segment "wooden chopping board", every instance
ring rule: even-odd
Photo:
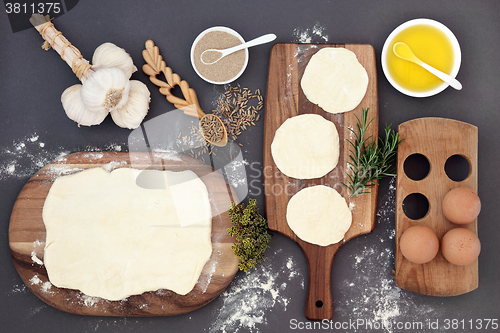
[[[370,194],[363,194],[350,199],[347,190],[339,183],[345,181],[349,151],[349,145],[346,140],[350,135],[349,128],[356,129],[356,116],[361,118],[363,108],[369,108],[368,118],[375,118],[368,130],[367,135],[378,136],[378,99],[375,54],[372,46],[364,44],[300,44],[287,43],[275,44],[271,50],[265,106],[264,159],[264,183],[266,210],[269,228],[290,238],[300,246],[306,258],[308,267],[308,286],[305,310],[305,316],[311,320],[333,319],[333,303],[331,291],[331,271],[334,255],[343,244],[356,236],[368,233],[374,229],[376,214],[377,187],[373,188]],[[341,153],[337,167],[322,178],[309,180],[302,180],[288,177],[281,173],[274,163],[271,153],[271,146],[275,132],[287,118],[308,113],[319,114],[336,125],[339,135]],[[323,47],[343,47],[355,53],[359,61],[367,71],[369,79],[366,95],[354,111],[333,115],[307,100],[300,86],[300,81],[310,57]],[[325,247],[311,244],[298,238],[289,227],[286,220],[286,212],[287,204],[291,197],[301,189],[316,185],[325,185],[336,189],[346,200],[348,205],[355,206],[352,210],[353,218],[352,225],[341,242]]]
[[[418,225],[424,225],[434,230],[440,240],[445,233],[451,229],[459,226],[448,221],[442,212],[442,201],[447,192],[456,187],[466,187],[477,193],[478,163],[477,165],[478,131],[476,126],[451,119],[437,118],[423,118],[411,120],[402,124],[397,128],[403,141],[399,146],[398,151],[396,206],[396,228],[395,275],[396,285],[410,291],[427,295],[440,296],[452,296],[462,294],[478,288],[478,259],[466,266],[457,266],[450,263],[446,260],[440,250],[433,260],[425,264],[415,264],[405,259],[400,250],[399,241],[402,233],[411,226]],[[403,200],[413,193],[419,193],[425,196],[429,203],[429,210],[422,219],[414,220],[407,217],[403,209]],[[411,179],[405,172],[405,160],[415,154],[420,154],[426,157],[430,166],[429,172],[425,178],[418,180]],[[469,174],[464,180],[457,182],[448,177],[445,170],[445,163],[452,155],[459,155],[465,157],[469,164]],[[471,223],[462,227],[468,228],[477,234],[477,219]]]
[[[233,238],[227,235],[226,229],[231,226],[230,218],[227,212],[230,206],[230,188],[222,176],[207,165],[186,155],[176,155],[177,161],[159,153],[97,152],[82,152],[68,155],[47,165],[38,171],[27,183],[20,192],[12,211],[9,228],[9,243],[14,264],[22,280],[33,293],[48,304],[61,310],[75,314],[101,316],[167,316],[187,313],[203,306],[218,296],[232,280],[238,269],[239,260],[232,251]],[[88,297],[79,291],[56,287],[48,283],[47,271],[43,265],[36,262],[43,259],[46,232],[42,217],[42,211],[45,199],[53,182],[62,175],[75,173],[85,169],[106,166],[113,168],[132,167],[139,169],[150,169],[175,171],[192,170],[201,178],[207,187],[213,211],[221,212],[212,218],[212,240],[213,252],[193,290],[185,295],[180,295],[168,290],[160,290],[130,297],[120,301],[110,301],[94,297]]]

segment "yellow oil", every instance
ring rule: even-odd
[[[452,44],[446,35],[437,28],[426,25],[415,25],[404,30],[397,34],[389,46],[387,53],[387,69],[393,79],[401,86],[409,90],[416,92],[422,92],[431,90],[442,84],[441,80],[421,67],[408,61],[399,58],[394,54],[393,49],[394,44],[398,42],[403,42],[407,44],[416,56],[423,61],[445,73],[450,74],[452,70],[454,62],[454,54]]]

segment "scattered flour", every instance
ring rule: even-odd
[[[16,169],[16,165],[14,164],[10,164],[12,165],[7,166],[6,171],[10,174],[14,174],[14,173]]]
[[[289,281],[295,278],[300,278],[303,287],[304,277],[296,271],[294,259],[291,257],[284,262],[281,267],[272,265],[273,257],[266,256],[264,260],[255,268],[247,273],[240,273],[219,298],[222,304],[216,318],[208,331],[212,333],[217,332],[237,332],[241,329],[245,332],[259,332],[261,326],[267,325],[267,317],[270,311],[286,311],[291,300],[281,294],[287,289],[287,283],[277,281],[279,276],[284,276],[288,275]]]
[[[112,151],[122,151],[122,146],[118,144],[110,144],[108,145],[107,145],[105,150]]]
[[[60,162],[68,160],[66,156],[70,153],[68,152],[61,152],[55,159],[55,161],[60,161]]]
[[[298,271],[296,269],[296,265],[292,257],[290,257],[287,259],[286,266],[289,271],[289,275],[288,279],[291,280],[298,275],[299,275]],[[301,287],[304,288],[304,279],[302,279],[301,282]]]
[[[119,161],[121,162],[115,161],[113,161],[106,164],[101,167],[103,168],[109,172],[113,171],[113,170],[122,165],[126,165],[128,163],[125,161]]]
[[[35,275],[28,281],[33,285],[38,285],[42,283],[42,280],[37,276],[39,275]]]
[[[248,186],[247,180],[247,176],[245,166],[250,164],[245,160],[239,160],[235,159],[226,165],[224,168],[226,175],[227,180],[233,188],[237,188],[241,186],[246,187]]]
[[[396,286],[391,274],[394,264],[394,242],[383,241],[388,239],[393,240],[395,236],[394,226],[391,222],[395,213],[395,178],[391,178],[389,186],[389,194],[379,199],[383,206],[378,209],[377,216],[378,228],[384,228],[380,237],[380,243],[369,247],[365,247],[354,257],[353,268],[356,272],[354,279],[344,280],[340,288],[343,301],[336,300],[335,308],[338,314],[346,318],[362,318],[366,321],[380,326],[380,331],[390,333],[395,332],[394,323],[404,315],[404,322],[413,319],[417,321],[423,318],[428,318],[430,314],[436,311],[432,306],[417,304],[418,295],[403,290]]]
[[[105,155],[102,152],[90,151],[87,153],[83,154],[83,157],[93,159],[100,159]],[[94,149],[93,147],[92,149]]]
[[[28,317],[31,317],[35,315],[41,311],[43,309],[47,307],[47,305],[43,305],[43,306],[36,307],[31,309],[29,315],[28,313]]]
[[[44,264],[43,261],[39,258],[37,256],[37,252],[39,253],[43,253],[43,249],[45,242],[43,242],[37,239],[37,240],[34,241],[32,246],[33,248],[32,252],[31,253],[31,260],[35,263],[41,266],[45,265]]]
[[[23,293],[27,291],[27,289],[26,285],[23,284],[19,285],[17,284],[13,286],[13,288],[10,293],[12,294]]]
[[[328,42],[329,36],[325,34],[325,28],[321,26],[318,21],[312,28],[308,28],[304,29],[298,28],[294,29],[293,34],[294,39],[299,43],[305,43],[324,42]]]
[[[40,286],[41,291],[47,293],[56,293],[57,291],[56,289],[52,289],[52,285],[50,281],[44,282],[40,278],[38,274],[35,274],[29,281],[31,285],[36,285]],[[92,307],[93,306],[100,301],[103,300],[102,298],[90,296],[83,294],[79,293],[77,296],[76,302],[77,302],[88,307]],[[145,305],[140,308],[142,308],[147,305]]]
[[[208,274],[202,274],[199,279],[198,284],[199,284],[201,289],[202,289],[202,293],[205,293],[208,287],[217,268],[217,266],[222,256],[222,253],[220,249],[216,249],[214,248],[212,253],[212,257],[210,258],[209,262],[206,263],[207,267],[210,267]],[[213,243],[214,247],[216,246]]]
[[[40,151],[41,147],[45,146],[43,142],[39,142],[39,137],[36,133],[19,140],[13,141],[12,147],[0,149],[0,157],[3,162],[0,166],[0,180],[12,177],[22,178],[30,176],[50,161],[46,154]]]
[[[64,161],[69,153],[67,148],[59,147],[55,151],[46,149],[46,144],[40,141],[40,137],[37,133],[33,133],[13,142],[11,147],[0,148],[0,177],[0,181],[11,178],[26,179],[30,177],[43,167],[53,161]],[[122,151],[122,145],[113,143],[101,148],[87,146],[84,150],[88,152],[86,156],[97,160],[103,156],[99,151],[103,150],[114,151]],[[68,170],[63,168],[54,167],[52,171],[56,175],[62,175],[78,171],[74,169]]]
[[[31,253],[31,258],[33,262],[39,265],[43,265],[44,264],[42,260],[41,260],[37,257],[36,252],[34,249]]]
[[[70,166],[63,164],[57,165],[59,164],[54,164],[47,170],[47,174],[53,177],[57,177],[72,174],[83,170],[85,169],[78,168],[74,168]]]
[[[51,282],[47,281],[42,284],[41,289],[44,292],[51,292],[51,288],[52,286]]]
[[[98,297],[89,296],[84,294],[82,294],[81,299],[82,300],[84,305],[88,307],[90,307],[94,305],[102,299]]]
[[[179,157],[177,152],[172,150],[157,149],[153,149],[153,156],[156,157],[161,158],[165,160],[176,161],[181,161],[183,160]]]

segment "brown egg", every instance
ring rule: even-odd
[[[460,187],[450,190],[445,196],[442,202],[442,209],[445,216],[450,222],[463,225],[473,222],[479,214],[481,209],[481,203],[479,198],[475,192],[467,188]]]
[[[437,255],[439,248],[439,241],[434,231],[425,226],[413,226],[404,231],[400,239],[400,246],[401,252],[406,259],[417,264],[422,264],[430,261]]]
[[[450,263],[461,266],[470,264],[470,263],[474,262],[479,255],[481,249],[481,245],[479,240],[475,233],[468,229],[460,227],[458,227],[448,231],[443,237],[441,241],[441,249],[444,256]]]

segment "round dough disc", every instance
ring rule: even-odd
[[[333,188],[322,185],[318,185],[302,189],[293,196],[288,203],[286,217],[288,225],[299,238],[310,243],[322,246],[326,246],[337,243],[343,239],[345,234],[351,226],[352,220],[352,213],[347,204],[345,199]]]
[[[353,52],[343,48],[337,48],[327,47],[322,49],[312,56],[306,68],[301,81],[301,86],[304,93],[308,100],[318,105],[326,111],[332,113],[338,113],[350,111],[357,107],[363,98],[366,92],[368,84],[368,75],[365,69],[358,61],[356,56]]]
[[[289,118],[279,127],[275,134],[271,147],[271,153],[276,165],[281,172],[287,176],[299,179],[307,179],[320,178],[335,168],[338,162],[340,152],[339,141],[339,136],[334,123],[316,114],[305,114]]]

